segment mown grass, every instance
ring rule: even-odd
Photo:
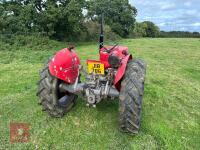
[[[200,39],[133,39],[128,40],[122,40],[117,43],[128,46],[130,51],[134,57],[139,57],[145,60],[148,66],[145,87],[145,93],[143,101],[142,126],[139,134],[135,136],[131,136],[118,131],[118,101],[105,101],[99,104],[96,109],[86,107],[84,102],[80,98],[75,108],[62,119],[51,118],[45,113],[41,111],[41,106],[37,106],[37,97],[35,96],[37,88],[36,83],[39,80],[38,73],[42,67],[44,61],[58,50],[66,46],[66,43],[51,41],[40,41],[36,46],[32,40],[26,46],[20,45],[17,42],[11,45],[0,42],[0,149],[75,149],[73,150],[82,149],[170,149],[200,149]],[[27,143],[22,143],[10,144],[9,139],[9,122],[23,122],[31,124],[31,140]],[[98,58],[97,43],[79,43],[77,46],[77,51],[84,65],[87,58]]]

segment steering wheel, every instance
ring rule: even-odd
[[[112,48],[108,49],[105,47],[102,48],[106,49],[102,51],[105,52],[109,53],[115,48],[119,45],[117,44],[115,44]]]

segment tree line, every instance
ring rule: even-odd
[[[181,31],[171,31],[167,32],[165,31],[161,31],[159,35],[159,37],[164,38],[200,38],[200,33],[199,32],[195,32]]]
[[[128,0],[63,0],[4,0],[0,2],[0,32],[3,33],[39,33],[44,34],[52,38],[69,40],[93,39],[94,34],[98,31],[98,23],[100,19],[101,14],[103,13],[106,25],[105,28],[108,33],[114,36],[124,37],[123,38],[127,37],[134,28],[136,13],[137,15],[137,11],[135,7],[130,5]]]
[[[103,13],[105,23],[105,32],[106,38],[113,40],[121,38],[151,37],[170,37],[176,35],[173,31],[173,33],[160,32],[160,29],[153,22],[145,21],[141,23],[136,22],[137,9],[130,4],[128,0],[0,0],[0,34],[25,34],[23,33],[31,34],[36,33],[50,37],[58,40],[77,41],[82,41],[95,40],[98,38],[99,30],[99,21]],[[184,33],[180,35],[184,36],[186,35],[192,36],[195,34],[195,37],[199,37],[199,34],[195,33]]]

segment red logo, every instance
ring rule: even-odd
[[[13,143],[19,143],[28,142],[30,140],[29,125],[30,124],[24,123],[10,123],[10,142]]]

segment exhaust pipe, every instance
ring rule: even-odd
[[[103,48],[104,44],[104,37],[103,24],[104,18],[102,13],[101,16],[101,24],[100,31],[99,44],[99,51]]]

